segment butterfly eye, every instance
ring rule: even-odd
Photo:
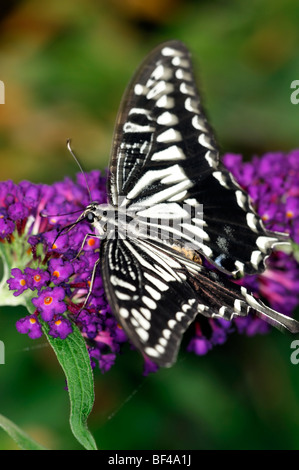
[[[90,211],[87,215],[87,218],[88,222],[93,223],[95,218],[95,215],[91,212]]]
[[[107,212],[105,209],[102,214],[104,218],[105,217],[107,216]]]

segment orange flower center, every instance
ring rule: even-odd
[[[29,320],[31,324],[35,324],[36,323],[36,319],[34,318],[30,318],[30,320]]]
[[[34,280],[37,282],[39,282],[41,280],[41,276],[38,274],[34,276]]]
[[[95,241],[94,238],[89,238],[87,243],[89,243],[87,244],[91,247],[95,245]]]
[[[20,285],[23,286],[27,285],[26,284],[26,283],[25,279],[21,279],[20,281]]]
[[[58,278],[59,278],[60,275],[59,271],[54,271],[53,273],[53,277],[54,276]]]
[[[286,215],[288,219],[289,218],[293,218],[294,215],[292,211],[287,211]]]
[[[61,324],[61,320],[57,320],[56,322],[55,320],[55,325],[59,326]]]
[[[46,305],[50,305],[52,303],[53,299],[53,298],[49,296],[44,299],[44,304]]]

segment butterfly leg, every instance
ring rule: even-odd
[[[89,290],[82,307],[81,310],[84,309],[92,292],[95,276],[98,265],[100,261],[100,258],[98,258],[98,259],[95,263],[93,268],[91,277]]]
[[[97,235],[88,233],[89,234],[86,234],[84,238],[79,251],[75,257],[74,259],[78,259],[82,252],[87,238],[89,237],[100,238]]]

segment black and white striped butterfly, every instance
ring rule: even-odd
[[[102,240],[99,261],[107,297],[114,314],[135,346],[160,366],[170,366],[175,361],[183,333],[198,314],[231,320],[234,316],[245,316],[252,311],[273,325],[295,332],[299,332],[299,323],[267,307],[244,288],[232,282],[229,277],[262,272],[265,268],[264,262],[275,245],[289,241],[286,235],[266,231],[261,220],[252,209],[249,198],[219,161],[217,146],[203,111],[193,75],[189,52],[180,41],[171,41],[158,47],[150,53],[135,75],[123,98],[117,121],[111,156],[108,189],[108,203],[104,206],[94,202],[88,205],[77,221],[87,219]],[[208,269],[202,263],[203,257],[217,269]]]

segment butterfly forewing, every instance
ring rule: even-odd
[[[123,198],[120,206],[139,219],[140,226],[150,237],[161,240],[163,244],[183,249],[187,243],[190,249],[204,256],[219,269],[228,273],[250,274],[264,270],[264,261],[275,243],[284,237],[277,234],[270,236],[264,229],[261,219],[254,213],[247,195],[238,185],[232,176],[218,161],[218,151],[212,131],[204,114],[193,73],[189,50],[179,41],[171,41],[160,46],[151,53],[137,72],[124,97],[117,122],[110,165],[109,195],[112,203],[118,205],[119,197]]]

